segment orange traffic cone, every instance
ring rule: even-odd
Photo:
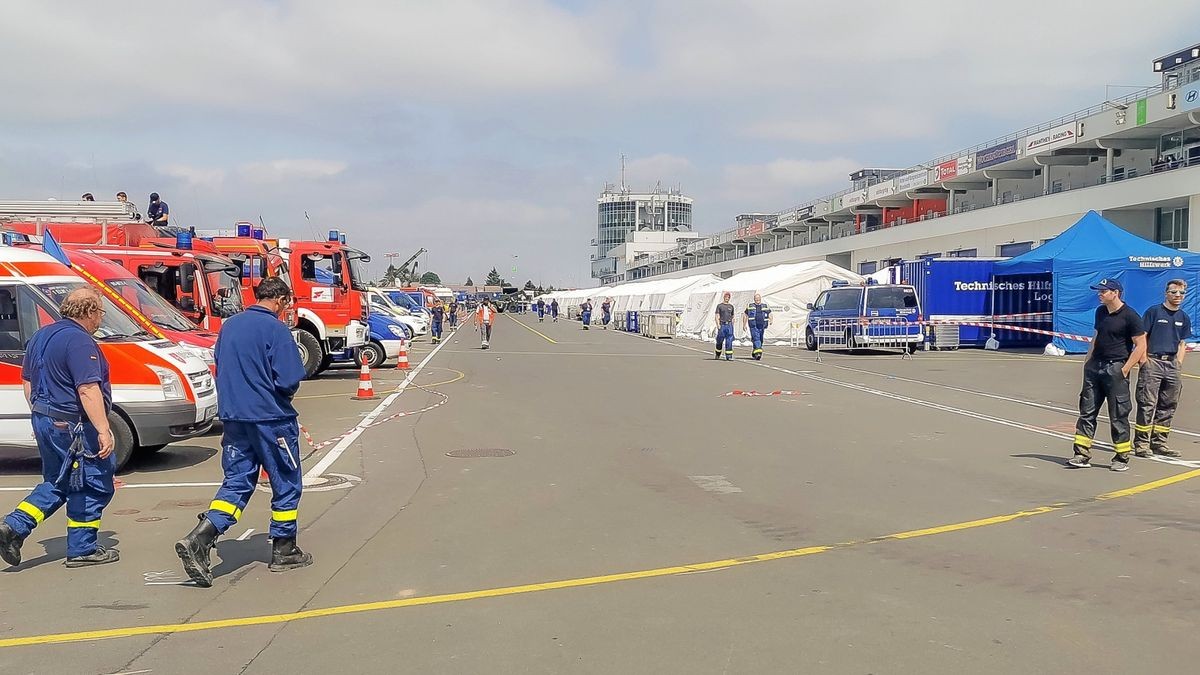
[[[260,468],[260,474],[258,480],[258,484],[269,484],[270,480],[265,468]]]
[[[375,395],[371,378],[369,365],[364,362],[361,367],[357,394],[351,398],[354,400],[377,400],[379,397]]]
[[[406,339],[401,341],[396,369],[399,370],[407,370],[410,368],[408,356],[407,343]]]

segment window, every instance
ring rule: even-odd
[[[15,288],[11,286],[0,287],[0,351],[23,351],[25,342],[22,338],[18,317]]]
[[[969,258],[977,257],[977,248],[971,248],[969,249],[961,249],[949,251],[947,254],[948,257]]]
[[[844,289],[833,289],[828,292],[823,305],[819,308],[826,310],[858,310],[861,304],[862,288],[846,288]]]
[[[919,259],[932,259],[941,258],[942,254],[939,252],[937,253],[925,253],[918,256]]]
[[[867,262],[861,262],[859,265],[859,274],[863,275],[867,275],[876,272],[878,267],[876,262],[872,261]]]
[[[1190,214],[1188,207],[1169,209],[1156,208],[1156,241],[1163,245],[1178,249],[1188,249],[1189,231],[1188,223]]]
[[[1017,242],[1005,244],[997,245],[997,256],[1002,257],[1013,257],[1023,254],[1032,250],[1032,240],[1025,242]]]
[[[868,288],[868,309],[878,310],[883,309],[905,309],[917,307],[917,299],[913,289],[904,287],[884,287],[880,288]]]

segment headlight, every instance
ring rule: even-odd
[[[395,325],[388,325],[389,331],[395,336],[401,338],[405,338],[405,333],[403,329],[399,326]]]
[[[215,362],[214,350],[212,349],[184,342],[180,345],[187,349],[197,357],[204,361],[206,365],[213,365]]]
[[[147,366],[155,373],[159,380],[164,396],[168,400],[175,400],[185,398],[185,391],[181,379],[175,372],[168,369],[152,365]]]

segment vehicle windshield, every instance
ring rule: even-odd
[[[917,308],[917,299],[913,289],[904,287],[883,287],[868,289],[868,309],[892,309],[899,310]]]
[[[858,310],[862,295],[862,289],[858,288],[853,289],[837,289],[829,291],[824,304],[820,309],[829,310]]]
[[[405,292],[398,290],[390,290],[382,294],[386,297],[394,304],[409,310],[415,311],[419,308],[414,301]]]
[[[117,307],[110,299],[102,295],[103,305],[105,310],[100,326],[94,334],[99,339],[127,338],[149,334],[122,310]],[[81,280],[76,282],[65,282],[41,284],[37,286],[49,299],[55,308],[59,306],[69,293],[77,289],[91,287],[88,283]]]
[[[243,307],[240,276],[235,268],[222,268],[215,271],[206,271],[206,275],[210,293],[211,311],[213,316],[220,318],[229,318],[242,311]]]
[[[366,263],[370,262],[370,256],[363,252],[355,249],[345,248],[346,259],[349,263],[350,281],[351,288],[361,291],[366,291],[369,278],[366,267]]]
[[[173,331],[196,331],[200,329],[160,296],[154,293],[140,280],[131,278],[114,278],[103,282],[132,304],[155,325]]]

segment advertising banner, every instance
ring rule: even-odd
[[[1195,82],[1185,87],[1181,88],[1178,94],[1177,105],[1178,109],[1187,111],[1200,108],[1200,82]]]
[[[1074,121],[1027,137],[1024,142],[1024,155],[1029,156],[1051,151],[1056,148],[1072,144],[1078,141],[1077,126]]]
[[[976,170],[991,167],[1017,158],[1019,145],[1018,140],[1013,140],[976,152],[974,166]]]
[[[870,186],[868,189],[868,200],[873,200],[891,195],[895,193],[895,185],[893,180],[888,180],[882,183]]]
[[[934,171],[935,176],[934,180],[940,182],[949,180],[969,173],[974,170],[973,161],[973,156],[963,156],[939,164]]]
[[[864,203],[867,197],[867,193],[866,190],[860,190],[855,192],[849,193],[842,196],[842,207],[848,207],[855,206]]]
[[[896,186],[898,191],[904,191],[927,185],[929,182],[929,171],[925,169],[906,173],[896,178]]]

